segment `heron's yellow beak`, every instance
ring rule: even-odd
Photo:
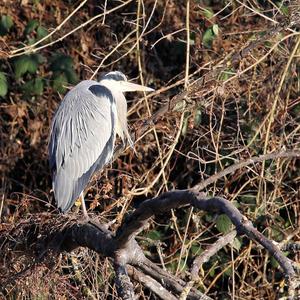
[[[119,82],[122,92],[129,92],[140,91],[151,92],[155,90],[153,89],[148,87],[133,83],[125,81],[119,81],[118,84]]]

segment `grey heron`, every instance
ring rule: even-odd
[[[131,91],[154,91],[151,88],[128,82],[125,75],[118,71],[108,73],[101,77],[100,81],[86,80],[82,81],[69,91],[64,98],[56,111],[52,121],[51,132],[49,146],[49,159],[52,176],[52,187],[58,208],[63,212],[68,212],[77,199],[81,198],[84,213],[87,217],[83,196],[83,191],[94,173],[104,167],[112,158],[116,138],[116,134],[121,138],[123,143],[127,142],[132,146],[133,144],[128,131],[127,120],[127,104],[126,99],[123,93]]]

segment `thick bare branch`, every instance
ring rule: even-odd
[[[111,256],[114,251],[114,247],[112,234],[103,226],[99,224],[93,223],[87,222],[89,223],[82,223],[74,224],[68,227],[64,228],[62,232],[53,233],[53,239],[51,243],[50,247],[56,250],[61,251],[63,250],[70,251],[78,247],[86,247],[97,252],[107,257]]]
[[[114,266],[115,271],[116,275],[116,280],[115,280],[117,287],[119,296],[123,299],[126,300],[131,300],[135,299],[134,290],[133,286],[128,275],[125,265],[117,263],[115,263]]]
[[[200,197],[195,194],[196,197],[192,200],[192,205],[202,210],[209,211],[219,210],[219,212],[224,213],[230,218],[232,222],[236,227],[238,234],[244,234],[251,239],[256,241],[259,243],[271,253],[278,262],[283,269],[285,274],[288,279],[293,279],[296,275],[290,260],[286,257],[284,255],[277,246],[268,239],[262,234],[255,229],[250,221],[238,211],[238,209],[230,202],[225,199],[217,197],[208,199],[204,199]]]
[[[154,215],[166,212],[173,208],[178,208],[186,205],[190,205],[199,209],[210,212],[223,213],[227,215],[235,226],[238,234],[244,234],[251,239],[256,241],[269,251],[282,267],[293,291],[297,284],[295,273],[291,261],[283,255],[279,248],[262,234],[255,229],[250,221],[240,213],[238,209],[230,202],[220,197],[208,198],[202,193],[189,190],[179,190],[165,193],[158,197],[144,201],[124,222],[118,231],[115,236],[103,226],[93,222],[78,224],[67,224],[63,230],[60,229],[56,232],[52,232],[51,237],[51,241],[49,244],[49,235],[46,243],[46,247],[58,251],[70,251],[80,246],[87,247],[95,251],[104,256],[112,258],[114,262],[119,292],[123,299],[134,299],[133,288],[127,273],[126,269],[129,264],[151,277],[164,287],[176,294],[181,294],[186,284],[185,282],[173,277],[165,271],[158,267],[145,257],[142,250],[136,242],[135,237],[143,228],[149,219]],[[186,297],[190,299],[210,299],[209,297],[202,294],[198,291],[190,287]],[[210,253],[199,259],[200,263],[208,259],[211,254],[211,250]],[[222,245],[227,244],[227,240]],[[216,248],[220,249],[221,245]]]
[[[126,248],[128,243],[141,231],[151,217],[156,214],[160,214],[170,210],[176,208],[189,204],[202,210],[212,212],[223,213],[227,215],[235,226],[237,230],[238,234],[244,234],[251,239],[256,241],[262,245],[273,255],[283,269],[285,274],[288,279],[294,278],[296,274],[289,259],[285,257],[278,247],[255,229],[250,221],[240,213],[238,209],[230,202],[220,197],[206,198],[203,193],[194,192],[191,190],[182,190],[180,191],[173,191],[165,193],[158,197],[144,201],[137,210],[128,217],[117,232],[116,239],[119,248]]]

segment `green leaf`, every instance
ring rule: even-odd
[[[51,61],[50,68],[53,72],[60,71],[64,71],[68,69],[72,69],[73,67],[73,61],[71,57],[60,53],[52,56]]]
[[[16,78],[19,78],[28,71],[28,65],[30,60],[29,60],[28,56],[22,56],[18,58],[14,61],[15,74]]]
[[[204,216],[205,221],[208,222],[212,222],[214,219],[214,215],[210,214],[211,213],[206,213]]]
[[[252,205],[256,205],[256,195],[250,194],[243,194],[245,195],[240,195],[239,198],[240,198],[240,202],[244,203],[245,204]]]
[[[181,134],[182,136],[186,136],[188,129],[190,115],[189,112],[187,112],[184,114],[184,118],[182,127]]]
[[[215,24],[212,26],[212,30],[215,36],[217,36],[219,33],[219,26],[216,24]]]
[[[69,83],[74,84],[78,82],[78,78],[77,75],[73,69],[74,68],[65,70],[65,72],[64,72]]]
[[[181,259],[179,263],[179,270],[181,271],[185,271],[187,269],[187,265],[185,260],[183,259]]]
[[[236,237],[236,239],[235,237],[232,243],[232,247],[238,251],[240,250],[242,244],[239,238]]]
[[[8,30],[13,26],[13,21],[11,17],[12,16],[7,15],[5,15],[1,17],[1,23],[3,26],[4,27]]]
[[[37,71],[38,65],[37,59],[36,61],[34,58],[30,58],[29,62],[28,63],[27,71],[32,74],[33,74]]]
[[[42,78],[37,78],[35,79],[34,88],[34,93],[37,95],[41,95],[43,94],[44,86],[44,82]]]
[[[191,252],[194,256],[197,255],[201,254],[203,251],[203,250],[200,245],[192,245],[191,248]]]
[[[274,228],[271,229],[272,238],[273,240],[278,241],[278,242],[283,240],[284,238],[282,231],[278,229]]]
[[[161,240],[162,236],[162,234],[158,231],[156,230],[152,230],[148,232],[146,236],[148,238],[152,240]]]
[[[223,81],[229,80],[228,79],[236,74],[232,69],[230,69],[222,71],[220,75],[219,74],[219,78],[222,82]]]
[[[203,8],[202,15],[206,17],[208,19],[212,18],[214,15],[214,13],[212,9],[208,7],[209,8]]]
[[[11,17],[12,16],[7,15],[3,15],[1,18],[0,27],[0,35],[4,35],[8,33],[10,29],[13,25],[13,21]]]
[[[34,37],[30,37],[26,40],[28,40],[28,45],[32,45],[36,42],[36,38]]]
[[[224,214],[222,214],[218,216],[216,222],[216,228],[217,228],[219,232],[223,233],[227,233],[231,230],[232,224],[232,223],[228,216]]]
[[[275,259],[272,255],[269,259],[273,269],[279,268],[278,267],[279,265],[276,259]],[[283,255],[287,257],[289,253],[288,251],[284,251],[283,254]]]
[[[230,268],[226,268],[225,272],[224,270],[224,275],[227,276],[232,276],[232,267],[228,267]]]
[[[175,261],[173,261],[171,262],[166,265],[166,267],[171,273],[175,273],[175,272],[177,268],[177,262]]]
[[[22,88],[25,93],[25,94],[38,95],[42,95],[43,93],[44,86],[44,82],[42,78],[35,78],[25,83]]]
[[[30,20],[27,24],[24,31],[24,34],[27,35],[31,33],[38,27],[39,23],[37,20]]]
[[[293,108],[292,106],[292,111],[294,115],[296,115],[300,114],[300,104],[296,104]]]
[[[215,270],[216,272],[215,268],[211,268],[209,274],[209,276],[215,278]]]
[[[46,62],[45,56],[44,58],[41,54],[32,54],[32,56],[36,61],[38,64],[42,64],[42,63]]]
[[[59,88],[55,90],[62,92],[61,86],[57,81],[56,77],[59,76],[62,78],[63,75],[64,82],[62,83],[66,84],[69,83],[74,84],[78,82],[78,77],[73,67],[73,61],[71,57],[60,53],[58,54],[53,55],[51,59],[50,70],[54,72],[55,76],[54,75],[55,86]]]
[[[53,83],[52,85],[54,90],[59,92],[60,93],[64,93],[66,90],[67,89],[63,86],[65,85],[69,84],[68,83],[67,79],[64,73],[56,73],[55,75],[54,73],[54,78]]]
[[[174,261],[166,265],[167,269],[173,273],[177,270],[178,264],[177,260],[174,260]],[[187,269],[187,266],[184,259],[181,259],[179,263],[179,270],[184,271]]]
[[[212,29],[213,28],[208,28],[204,33],[202,38],[202,42],[205,47],[210,48],[215,37],[215,35]]]
[[[196,127],[200,125],[202,120],[202,112],[201,107],[198,107],[195,112],[194,119],[194,124]]]
[[[43,38],[48,35],[48,33],[47,29],[41,26],[38,26],[37,31],[37,39],[39,40]]]
[[[279,267],[279,265],[276,259],[272,256],[270,258],[271,265],[273,269],[275,269]]]
[[[24,55],[19,57],[14,61],[15,75],[17,79],[21,77],[26,73],[28,72],[32,74],[33,74],[37,71],[39,60],[38,55],[32,54],[34,55]]]
[[[2,72],[0,72],[0,95],[1,97],[5,97],[5,94],[6,96],[8,90],[7,79],[4,73]]]
[[[284,1],[276,1],[275,3],[278,8],[280,9],[281,13],[285,16],[289,16],[289,9],[287,5],[284,5],[282,2]]]

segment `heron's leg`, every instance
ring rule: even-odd
[[[83,192],[80,194],[80,198],[82,206],[83,214],[86,219],[90,219],[89,218],[86,207],[84,199]]]

